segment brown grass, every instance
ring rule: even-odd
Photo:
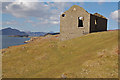
[[[54,37],[49,37],[49,36],[36,39],[28,44],[10,47],[2,51],[6,51],[3,54],[3,66],[2,64],[3,70],[3,77],[6,78],[60,78],[63,73],[67,74],[67,77],[70,78],[117,78],[118,76],[118,54],[115,53],[118,53],[118,31],[110,31],[106,32],[101,32],[89,34],[84,36],[66,41],[59,41],[58,38]]]

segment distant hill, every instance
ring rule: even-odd
[[[34,36],[43,36],[47,34],[46,32],[25,32],[15,29],[10,28],[6,28],[1,30],[0,29],[0,34],[5,35],[10,35],[17,36],[15,35],[20,36],[27,36],[25,35]]]
[[[57,35],[61,33],[48,33],[46,35],[45,33],[45,37],[47,35]]]
[[[43,36],[48,33],[44,32],[25,32],[30,36]]]
[[[58,33],[55,32],[49,31],[51,32],[25,32],[30,36],[40,36],[53,35],[57,35],[61,33],[57,32]]]
[[[16,29],[9,28],[5,28],[5,29],[0,30],[0,33],[2,33],[2,35],[29,35],[27,33],[20,31]]]

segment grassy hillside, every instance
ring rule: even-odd
[[[24,45],[14,46],[3,50],[3,76],[5,78],[10,78],[14,77],[19,78],[37,78],[60,78],[63,73],[65,73],[68,78],[113,78],[117,78],[118,76],[118,31],[110,31],[106,32],[101,32],[89,34],[81,37],[65,41],[60,41],[55,37],[51,36],[53,37],[48,36],[46,37],[41,37],[29,43]]]

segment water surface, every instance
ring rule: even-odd
[[[13,46],[25,44],[24,41],[29,40],[31,38],[18,37],[10,37],[7,35],[0,35],[0,49],[7,48],[10,46]]]

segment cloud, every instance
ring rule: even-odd
[[[25,25],[26,23],[27,22],[22,22],[22,23],[18,21],[14,20],[11,20],[7,21],[2,21],[2,27],[8,27],[9,26],[14,27],[12,26],[17,27],[21,27]]]
[[[61,22],[59,21],[51,21],[52,24],[59,24]]]
[[[46,27],[44,26],[50,27],[50,26],[52,27],[56,25],[59,25],[60,23],[60,14],[62,14],[65,10],[65,8],[69,8],[73,5],[72,3],[60,2],[13,2],[11,3],[3,3],[3,13],[7,13],[12,15],[18,18],[24,18],[28,19],[23,23],[27,24],[25,23],[29,23],[34,27]],[[37,19],[37,21],[31,20],[30,21],[30,17],[33,17]]]
[[[64,8],[70,6],[69,4],[65,3],[56,3],[58,2],[54,3],[50,3],[38,2],[19,2],[15,1],[17,2],[7,3],[3,3],[3,13],[9,13],[16,17],[40,17],[38,18],[42,17],[46,17],[44,16],[49,17],[51,15],[58,15],[65,10],[64,9]]]
[[[27,20],[23,22],[27,23],[34,23],[34,21],[30,20]]]
[[[98,0],[98,2],[105,2],[107,0]]]
[[[98,4],[100,4],[100,5],[106,1],[107,0],[98,0]]]
[[[48,15],[48,13],[46,13],[46,10],[49,11],[49,8],[47,7],[45,8],[43,3],[40,4],[36,2],[14,2],[12,3],[11,3],[7,5],[4,6],[4,2],[3,5],[3,13],[9,13],[16,17],[25,17],[23,18],[28,17],[41,17],[45,15]]]
[[[3,2],[12,2],[16,1],[23,2],[97,2],[101,1],[106,2],[119,2],[119,0],[96,0],[98,1],[94,0],[0,0]]]
[[[117,21],[118,22],[120,22],[120,14],[119,16],[120,10],[117,10],[115,11],[110,14],[110,18]]]
[[[16,21],[6,21],[1,23],[3,24],[1,25],[18,25],[18,22]]]
[[[63,12],[64,12],[66,7],[71,7],[72,3],[56,2],[55,3],[51,2],[21,2],[24,0],[19,0],[19,2],[15,1],[17,2],[11,2],[5,3],[7,2],[3,3],[2,9],[3,7],[2,11],[3,9],[3,13],[7,13],[12,15],[18,18],[27,18],[34,17],[38,19],[39,21],[40,19],[40,23],[43,24],[49,24],[47,23],[52,24],[59,24],[59,15]],[[28,23],[32,21],[27,21]]]
[[[2,23],[0,20],[0,28],[2,24]]]

